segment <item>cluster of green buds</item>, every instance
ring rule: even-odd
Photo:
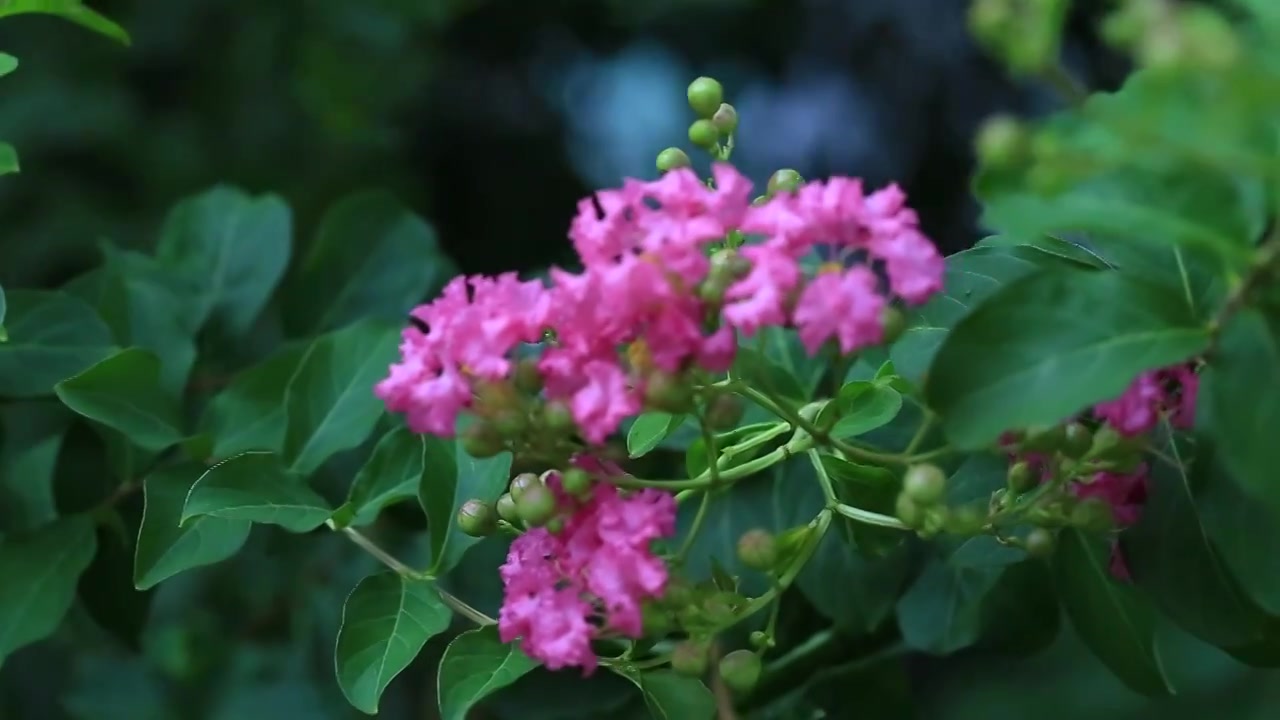
[[[1063,25],[1069,4],[1068,0],[973,0],[968,17],[970,30],[987,49],[1004,61],[1012,72],[1022,75],[1033,75],[1042,73],[1057,63]]]
[[[1173,2],[1169,0],[1127,0],[1106,18],[1101,28],[1103,36],[1109,44],[1132,53],[1142,66],[1161,69],[1192,69],[1225,70],[1235,65],[1241,54],[1240,44],[1229,22],[1218,10],[1201,3]]]
[[[458,525],[463,532],[476,537],[486,536],[500,528],[517,533],[532,527],[544,527],[557,533],[563,526],[562,510],[553,491],[546,482],[553,473],[559,474],[561,488],[571,496],[585,498],[591,491],[594,480],[588,472],[580,468],[572,467],[563,471],[546,471],[540,475],[529,472],[517,474],[510,482],[507,490],[493,505],[477,499],[468,500],[460,509],[457,518]]]
[[[467,453],[476,458],[488,458],[508,450],[521,457],[535,459],[551,466],[565,463],[575,450],[573,438],[577,428],[568,405],[558,400],[548,400],[540,396],[542,381],[534,359],[520,360],[510,379],[476,384],[473,411],[475,420],[462,431],[460,438]]]

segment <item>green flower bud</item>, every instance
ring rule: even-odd
[[[543,409],[543,417],[546,428],[556,434],[562,434],[570,432],[577,428],[570,409],[564,402],[556,400],[548,402]]]
[[[769,635],[762,631],[757,630],[751,632],[749,636],[749,643],[754,647],[760,650],[765,650],[773,647],[775,644],[774,640]]]
[[[674,627],[674,618],[670,612],[650,602],[646,602],[641,608],[643,633],[645,637],[654,638],[661,638],[671,632]]]
[[[886,345],[890,345],[896,342],[902,335],[906,328],[907,322],[904,313],[897,308],[888,305],[882,313],[881,319],[883,330],[881,344]]]
[[[504,438],[513,439],[519,437],[528,426],[528,419],[523,413],[515,409],[505,409],[494,414],[489,420],[495,431]]]
[[[766,188],[768,196],[771,197],[781,192],[795,192],[803,182],[803,178],[795,169],[784,168],[774,172],[769,179]]]
[[[715,147],[719,140],[719,131],[711,120],[703,119],[694,121],[689,127],[688,132],[688,139],[696,146],[705,149],[709,149]]]
[[[674,671],[683,675],[697,677],[701,676],[706,672],[708,663],[708,648],[706,643],[693,640],[687,640],[678,644],[673,648],[671,656],[671,666]]]
[[[1020,446],[1025,450],[1037,452],[1054,453],[1060,449],[1065,440],[1066,431],[1064,425],[1056,425],[1046,428],[1030,428]]]
[[[543,378],[538,368],[537,360],[533,358],[524,358],[517,363],[514,374],[514,382],[517,389],[524,393],[535,394],[541,391],[543,386]]]
[[[965,505],[954,509],[946,519],[945,528],[948,533],[956,535],[973,535],[978,533],[986,521],[986,515],[976,507],[969,505]]]
[[[1093,442],[1093,436],[1089,429],[1080,423],[1074,422],[1067,425],[1064,431],[1064,438],[1060,450],[1063,455],[1072,459],[1078,459],[1085,456],[1091,449]]]
[[[1016,164],[1026,158],[1030,149],[1030,136],[1022,124],[1015,118],[1004,115],[997,115],[987,120],[980,129],[976,141],[977,155],[981,162],[994,167],[1009,167]]]
[[[917,529],[922,526],[924,519],[924,511],[905,493],[900,493],[896,499],[895,508],[895,513],[899,520],[909,527]]]
[[[1044,528],[1035,528],[1028,535],[1025,540],[1025,548],[1030,556],[1042,558],[1049,557],[1053,552],[1055,544],[1055,538],[1052,532]]]
[[[692,164],[689,157],[682,149],[674,147],[670,147],[665,149],[658,154],[656,162],[657,168],[660,172],[667,172],[677,168],[688,167]]]
[[[531,527],[540,527],[546,524],[554,518],[558,510],[555,497],[551,490],[541,483],[527,487],[520,496],[516,498],[516,506],[518,514],[525,524]]]
[[[757,197],[750,202],[751,206],[755,207],[759,207],[767,204],[771,197],[767,195],[763,195]]]
[[[505,448],[503,438],[492,424],[482,421],[477,421],[468,426],[462,433],[462,442],[464,451],[469,455],[478,459],[490,458],[502,452]]]
[[[564,519],[559,516],[553,517],[545,523],[544,528],[553,535],[558,534],[564,529]]]
[[[943,500],[946,492],[947,477],[943,470],[935,465],[925,463],[912,466],[908,468],[903,480],[903,492],[916,503],[926,507],[936,505]]]
[[[970,6],[967,20],[970,31],[976,36],[990,42],[1005,35],[1010,24],[1014,19],[1014,9],[1009,0],[975,0]]]
[[[745,414],[745,406],[742,400],[735,395],[728,393],[720,393],[711,398],[706,409],[704,420],[709,428],[713,430],[727,430],[735,428]]]
[[[690,107],[700,118],[712,118],[724,100],[723,88],[719,82],[714,79],[703,76],[694,80],[687,88],[687,96]]]
[[[542,480],[534,473],[527,472],[518,474],[509,484],[509,492],[514,501],[518,501],[529,488],[542,484]]]
[[[562,486],[567,493],[576,497],[580,497],[585,495],[591,491],[593,483],[591,475],[586,471],[577,467],[573,467],[564,471],[561,476],[561,480]]]
[[[472,499],[465,502],[458,511],[457,522],[460,529],[466,534],[473,537],[483,537],[491,534],[496,527],[496,514],[492,506],[477,499]]]
[[[713,625],[722,626],[732,623],[737,618],[733,606],[725,594],[716,594],[704,599],[701,605],[702,615],[705,621]]]
[[[504,493],[498,500],[496,504],[496,509],[498,514],[501,519],[509,523],[514,524],[518,523],[520,520],[514,499],[510,493]]]
[[[950,514],[950,510],[945,506],[941,505],[937,505],[924,509],[924,519],[919,532],[923,537],[931,537],[942,531],[946,527]]]
[[[649,375],[645,390],[645,403],[648,408],[672,414],[679,414],[687,412],[693,408],[693,394],[692,389],[683,377],[669,373],[658,371]]]
[[[1033,470],[1028,462],[1024,461],[1020,461],[1015,463],[1009,468],[1007,476],[1007,485],[1010,492],[1015,495],[1019,495],[1028,491],[1035,485],[1036,479]]]
[[[693,599],[693,589],[686,579],[680,577],[671,577],[668,581],[661,601],[668,607],[680,607],[689,605]]]
[[[737,544],[737,552],[739,559],[746,567],[761,571],[768,571],[774,568],[778,559],[778,550],[777,543],[773,535],[766,530],[757,528],[748,531],[741,536]]]
[[[723,137],[731,136],[735,131],[738,124],[738,116],[735,108],[731,105],[727,103],[721,103],[719,107],[711,118],[712,123]]]
[[[1071,509],[1068,520],[1070,524],[1087,532],[1103,533],[1116,527],[1114,513],[1110,505],[1103,499],[1095,497],[1082,500]]]
[[[762,664],[758,655],[748,650],[736,650],[725,655],[721,660],[719,666],[719,673],[726,687],[737,693],[746,693],[751,691],[757,683],[762,671]]]

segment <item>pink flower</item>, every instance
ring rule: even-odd
[[[883,314],[888,302],[877,292],[877,278],[866,266],[857,266],[843,272],[821,272],[809,283],[801,294],[793,315],[801,341],[810,354],[815,354],[828,339],[835,337],[842,352],[848,354],[880,342],[883,336]]]
[[[1188,364],[1182,364],[1173,367],[1142,373],[1131,384],[1120,397],[1094,406],[1094,413],[1121,434],[1127,436],[1136,436],[1152,430],[1158,423],[1162,415],[1167,414],[1172,425],[1177,428],[1189,428],[1194,424],[1195,406],[1198,393],[1198,376]]]
[[[725,297],[729,302],[723,310],[724,320],[750,338],[764,325],[784,325],[787,319],[786,306],[788,296],[799,284],[801,275],[798,263],[778,245],[766,244],[744,248],[742,255],[752,262],[751,272],[744,278],[730,287]]]
[[[676,506],[673,496],[652,489],[624,496],[610,483],[600,482],[587,502],[579,504],[560,492],[561,502],[573,511],[558,535],[541,528],[526,532],[514,541],[500,573],[504,584],[504,602],[499,615],[499,633],[503,642],[521,641],[522,650],[552,670],[570,666],[582,667],[588,675],[598,663],[589,643],[605,628],[630,637],[642,636],[642,601],[663,595],[668,576],[665,564],[651,552],[651,541],[674,535]],[[574,463],[587,470],[612,472],[616,470],[589,458],[578,458]],[[549,480],[558,491],[558,477]]]
[[[1089,482],[1073,484],[1072,489],[1076,496],[1082,499],[1099,498],[1111,508],[1116,522],[1122,526],[1132,525],[1139,519],[1142,507],[1146,500],[1148,485],[1148,474],[1147,469],[1144,464],[1132,473],[1122,474],[1107,472],[1096,473]]]

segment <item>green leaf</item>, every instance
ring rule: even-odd
[[[412,432],[406,427],[398,427],[384,435],[376,445],[369,459],[357,474],[350,489],[345,507],[351,514],[349,525],[363,525],[373,522],[384,507],[401,501],[417,498],[425,466],[427,449],[424,437]]]
[[[12,145],[8,143],[0,142],[0,176],[20,172],[20,166],[18,156],[16,151]]]
[[[842,387],[836,399],[841,416],[829,433],[838,439],[847,439],[859,436],[892,422],[902,408],[902,396],[896,391],[886,385],[877,382],[855,381],[846,384]]]
[[[120,432],[136,445],[146,450],[160,451],[182,440],[178,400],[160,387],[160,360],[151,352],[137,348],[129,348],[115,354],[55,386],[55,393],[66,406],[81,415]]]
[[[476,704],[495,691],[508,686],[539,665],[525,655],[516,644],[504,644],[499,640],[496,627],[488,626],[462,633],[449,644],[440,661],[437,679],[437,694],[440,710],[440,720],[466,720],[468,713]]]
[[[1080,637],[1093,653],[1122,681],[1134,691],[1147,695],[1162,695],[1172,692],[1155,643],[1156,616],[1152,607],[1131,588],[1116,581],[1109,574],[1109,552],[1106,544],[1072,529],[1059,533],[1059,544],[1053,562],[1055,579],[1063,607]]]
[[[20,63],[17,58],[7,53],[0,52],[0,77],[4,77],[17,69]]]
[[[182,571],[219,562],[235,554],[243,546],[249,535],[251,523],[241,520],[231,520],[210,516],[202,516],[185,523],[180,523],[189,491],[206,470],[201,464],[188,462],[159,469],[147,476],[144,482],[145,507],[135,551],[134,584],[140,590],[145,590]]]
[[[0,583],[0,664],[14,651],[53,633],[71,607],[80,575],[93,559],[96,549],[96,540],[93,520],[88,516],[73,516],[58,520],[29,533],[7,537],[0,542],[0,576],[6,579]]]
[[[310,532],[324,523],[332,512],[325,499],[305,484],[305,479],[285,469],[276,454],[263,451],[247,451],[219,463],[208,469],[191,488],[184,507],[181,521],[184,525],[194,519],[203,516],[278,525],[288,531],[298,533]]]
[[[1204,484],[1213,459],[1209,448],[1199,448],[1199,454],[1192,460],[1184,444],[1171,440],[1162,443],[1167,455],[1179,464],[1175,467],[1161,457],[1153,461],[1150,487],[1139,522],[1120,536],[1126,561],[1135,582],[1163,612],[1191,634],[1219,646],[1242,646],[1261,638],[1265,618],[1242,594],[1236,581],[1222,561],[1196,511],[1191,487]]]
[[[278,452],[283,451],[286,423],[285,402],[286,390],[308,349],[306,345],[299,344],[286,347],[259,363],[239,373],[227,387],[214,397],[204,412],[199,423],[199,431],[213,437],[212,458],[223,459],[246,450],[268,450]]]
[[[1037,235],[1024,238],[1005,234],[998,234],[984,238],[975,244],[975,248],[1006,248],[1014,255],[1037,261],[1046,258],[1035,258],[1034,253],[1041,253],[1058,262],[1064,262],[1095,269],[1113,269],[1114,265],[1105,257],[1085,246],[1060,237],[1049,235]]]
[[[1000,568],[980,567],[957,567],[935,559],[925,566],[924,570],[898,602],[897,607],[898,624],[907,647],[938,655],[946,655],[973,645],[980,638],[983,627],[983,602],[1000,578]]]
[[[67,430],[74,416],[56,401],[11,402],[0,407],[0,533],[30,530],[54,520],[58,514],[54,494],[54,473]]]
[[[380,697],[393,678],[410,664],[429,639],[448,628],[452,616],[430,581],[412,580],[390,571],[367,577],[357,585],[345,602],[335,650],[335,666],[339,685],[351,705],[365,713],[376,714]]]
[[[399,330],[378,321],[367,321],[321,336],[311,344],[288,385],[285,395],[286,428],[283,454],[292,471],[308,476],[334,454],[357,447],[370,435],[383,411],[383,402],[374,395],[374,385],[386,375],[390,364],[398,355]]]
[[[1203,412],[1213,419],[1204,427],[1217,446],[1221,464],[1249,495],[1268,504],[1274,513],[1280,513],[1280,484],[1276,480],[1276,471],[1280,466],[1280,446],[1273,431],[1280,421],[1280,354],[1280,319],[1267,317],[1255,309],[1244,309],[1226,324],[1209,364],[1209,370],[1203,374],[1199,402]]]
[[[108,18],[86,6],[79,0],[9,0],[0,5],[0,18],[22,14],[45,14],[57,16],[117,41],[127,46],[132,43],[126,30]]]
[[[1049,270],[1030,275],[1005,287],[957,325],[934,357],[925,389],[928,405],[941,415],[948,438],[962,450],[985,447],[1009,429],[1054,424],[1088,406],[1121,394],[1140,372],[1180,362],[1207,349],[1209,338],[1206,327],[1196,322],[1175,292],[1112,272]]]
[[[645,455],[654,449],[674,430],[683,422],[684,416],[674,416],[668,413],[660,412],[647,412],[640,415],[631,426],[626,439],[629,456],[634,459]]]
[[[1195,499],[1200,519],[1213,547],[1249,599],[1273,617],[1280,617],[1280,563],[1275,562],[1280,555],[1280,525],[1268,506],[1259,503],[1245,493],[1234,480],[1218,468],[1199,467],[1204,460],[1197,458],[1197,473],[1204,472],[1207,476]]]
[[[764,391],[772,396],[785,398],[799,404],[809,401],[809,396],[794,373],[775,362],[760,352],[749,347],[740,347],[730,372],[730,378],[744,381],[752,387]]]
[[[8,338],[7,332],[4,327],[4,321],[7,310],[7,303],[3,287],[0,285],[0,342],[7,342]]]
[[[669,670],[622,673],[640,689],[650,716],[655,720],[711,720],[716,714],[716,702],[710,690],[698,679],[681,675]]]
[[[286,324],[292,333],[300,335],[328,331],[367,317],[400,323],[411,309],[434,293],[459,272],[455,264],[441,251],[432,228],[386,192],[364,192],[346,197],[326,212],[310,249],[286,287],[284,304]]]
[[[460,439],[455,440],[424,436],[426,445],[425,461],[418,492],[419,502],[427,516],[433,562],[431,574],[435,576],[443,575],[455,566],[466,550],[480,540],[462,532],[455,521],[456,514],[467,500],[476,499],[489,503],[495,502],[508,486],[511,476],[512,455],[507,451],[486,459],[478,459],[467,454]]]
[[[157,259],[178,274],[198,303],[196,314],[199,324],[212,318],[235,335],[246,332],[262,311],[285,272],[292,250],[292,220],[290,208],[276,195],[251,196],[236,188],[217,186],[203,193],[185,199],[173,208],[167,217],[156,250]]]
[[[115,351],[110,330],[89,305],[78,299],[61,292],[16,290],[8,292],[9,314],[8,332],[9,341],[0,345],[0,396],[17,397],[36,397],[51,394],[55,384],[80,372]]]

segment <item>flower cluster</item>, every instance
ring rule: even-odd
[[[427,329],[405,329],[400,360],[376,389],[391,411],[403,412],[414,431],[451,436],[458,413],[471,407],[478,383],[506,382],[513,375],[513,353],[521,344],[547,342],[536,366],[545,399],[566,404],[582,437],[597,444],[644,407],[647,387],[659,376],[679,376],[695,369],[725,372],[735,359],[739,336],[751,337],[764,326],[791,326],[811,353],[831,341],[847,354],[883,341],[885,309],[893,302],[920,303],[942,288],[943,262],[896,185],[867,194],[858,180],[838,177],[777,194],[760,205],[749,203],[751,183],[728,164],[717,163],[710,186],[688,168],[678,168],[653,181],[628,180],[619,188],[601,191],[581,201],[568,233],[584,268],[579,272],[553,269],[550,283],[520,282],[514,275],[453,280],[440,298],[412,313]],[[821,247],[831,261],[806,274],[802,260]]]
[[[590,642],[606,629],[632,638],[643,634],[641,607],[643,600],[662,596],[669,576],[664,562],[653,554],[650,545],[653,540],[671,536],[675,530],[676,504],[672,495],[651,489],[625,495],[610,483],[596,483],[587,501],[579,502],[564,493],[554,475],[547,480],[568,512],[564,527],[557,533],[541,527],[529,530],[516,539],[500,572],[504,587],[504,600],[499,617],[499,632],[503,643],[520,639],[523,651],[552,670],[579,665],[589,674],[598,663]]]

